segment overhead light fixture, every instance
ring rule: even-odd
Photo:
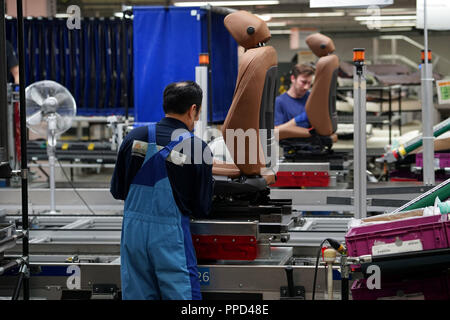
[[[176,2],[175,1],[174,6],[185,7],[195,7],[208,5],[215,6],[245,6],[268,5],[275,5],[279,4],[279,0],[257,0],[255,1],[211,1],[181,2]]]
[[[412,27],[399,27],[397,28],[383,28],[378,31],[383,32],[396,32],[407,31],[411,31],[412,29]]]
[[[412,27],[416,26],[416,23],[411,21],[386,21],[378,22],[375,26],[372,21],[364,21],[359,24],[366,25],[371,29],[389,28],[396,27]]]
[[[319,8],[336,7],[355,8],[359,8],[371,6],[377,6],[379,7],[391,5],[394,3],[394,0],[357,0],[359,1],[351,0],[310,0],[310,8]]]
[[[69,18],[70,16],[69,14],[65,13],[58,13],[53,17],[58,18]]]
[[[400,27],[415,27],[416,25],[416,23],[400,22],[394,22],[396,23],[383,24],[382,23],[381,28],[385,28]]]
[[[271,35],[289,35],[291,34],[291,30],[289,29],[283,29],[281,30],[270,30]]]
[[[124,17],[124,13],[125,12],[116,12],[115,11],[114,16],[118,18],[122,18]],[[126,15],[127,16],[131,18],[133,18],[134,17],[132,13],[131,16],[129,12],[127,13],[125,13]]]
[[[287,22],[268,22],[267,25],[269,28],[272,27],[283,27],[287,26]]]
[[[266,21],[271,20],[269,19],[276,18],[306,18],[327,17],[333,17],[344,16],[346,12],[342,11],[336,11],[334,12],[320,12],[298,13],[274,13],[259,15],[261,16],[265,16],[268,20],[264,20]],[[271,17],[269,18],[266,17]]]
[[[397,15],[383,16],[374,15],[370,16],[358,16],[353,19],[356,21],[379,21],[390,20],[388,21],[397,20],[416,20],[416,15]]]
[[[417,14],[415,9],[412,10],[408,8],[404,8],[386,9],[384,8],[379,10],[381,15],[385,14],[396,15],[413,15]],[[358,10],[360,9],[356,10],[349,10],[347,11],[347,15],[352,16],[361,16],[369,14],[368,9]]]
[[[267,15],[259,15],[257,14],[255,15],[261,19],[266,22],[271,20],[272,18],[271,16]]]

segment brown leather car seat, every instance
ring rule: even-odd
[[[323,136],[329,136],[336,132],[337,128],[336,93],[336,88],[339,65],[339,58],[334,54],[335,46],[330,38],[320,33],[316,33],[306,37],[306,42],[312,51],[319,59],[316,64],[314,83],[309,96],[305,107],[308,119],[311,125],[316,131],[317,134]],[[288,128],[280,129],[279,134],[280,139],[293,138],[297,138],[295,128]]]
[[[264,45],[271,37],[269,29],[264,21],[251,13],[244,11],[237,11],[225,16],[224,24],[235,40],[246,50],[240,58],[236,85],[232,102],[222,128],[222,134],[228,150],[234,160],[234,164],[215,161],[213,165],[213,175],[223,176],[231,178],[237,178],[241,176],[252,177],[263,176],[268,186],[275,181],[275,174],[269,168],[275,164],[268,163],[267,152],[273,142],[272,132],[273,126],[273,114],[274,104],[277,87],[277,55],[274,47]],[[237,130],[246,133],[256,132],[256,147],[249,138],[244,138],[246,143],[239,143],[238,135],[230,135]],[[262,135],[260,129],[267,129],[268,135]]]

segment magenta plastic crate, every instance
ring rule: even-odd
[[[355,300],[367,300],[390,299],[405,299],[444,300],[450,300],[450,290],[449,286],[450,282],[450,276],[439,276],[441,277],[426,278],[402,281],[381,282],[380,289],[368,289],[366,285],[366,279],[361,279],[354,281],[351,289],[352,299]]]
[[[448,214],[448,217],[446,222],[444,222],[444,226],[446,234],[446,236],[448,243],[448,247],[450,247],[450,214]]]
[[[441,219],[441,215],[430,216],[406,219],[395,221],[355,227],[349,230],[345,237],[349,257],[355,257],[372,254],[372,248],[376,240],[387,244],[395,242],[397,237],[403,241],[421,239],[423,250],[440,249],[450,247],[446,234],[446,227]]]
[[[439,168],[444,169],[442,168],[450,167],[450,153],[435,153],[434,156],[435,159],[439,159]],[[418,153],[417,155],[416,153],[416,166],[419,167],[423,167],[423,155],[422,153]]]

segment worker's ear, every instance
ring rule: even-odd
[[[290,77],[291,83],[295,82],[296,79],[294,75],[291,75]]]
[[[197,121],[200,114],[201,110],[201,105],[196,105],[195,112],[195,116]]]
[[[189,117],[191,119],[196,119],[198,112],[198,108],[196,104],[192,104],[188,111]]]
[[[193,119],[195,120],[193,121],[197,121],[198,119],[199,113],[200,115],[200,108],[202,107],[196,104],[193,104],[189,109],[189,117]]]

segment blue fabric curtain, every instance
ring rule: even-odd
[[[198,55],[202,48],[201,34],[202,22],[201,16],[202,12],[197,8],[173,8],[167,9],[163,7],[135,7],[133,28],[134,34],[134,62],[135,70],[134,74],[135,82],[135,121],[145,122],[150,121],[159,121],[164,115],[162,105],[164,88],[171,82],[195,79],[195,67],[198,63]]]
[[[151,121],[159,121],[164,115],[162,106],[163,100],[163,90],[170,82],[188,80],[195,80],[195,68],[198,64],[199,53],[207,52],[207,18],[206,11],[200,8],[160,7],[134,7],[134,54],[135,106],[134,113],[136,121],[146,122]],[[212,72],[212,106],[213,114],[212,119],[208,118],[214,122],[220,122],[224,120],[232,100],[237,73],[237,45],[223,25],[224,15],[212,13],[212,22],[211,64]]]
[[[134,7],[134,21],[114,18],[82,18],[80,30],[69,30],[66,25],[66,19],[44,18],[33,18],[24,20],[25,56],[25,77],[27,86],[33,82],[46,79],[56,81],[67,87],[76,100],[78,115],[93,115],[104,116],[114,114],[124,114],[127,103],[130,114],[134,114],[137,122],[159,121],[163,117],[162,100],[163,91],[166,85],[173,81],[194,80],[199,53],[207,51],[207,15],[205,10],[199,8],[159,7]],[[222,122],[225,118],[232,100],[237,72],[237,45],[223,25],[224,15],[212,13],[212,36],[211,51],[212,87],[209,91],[212,95],[212,119],[208,118],[214,122]],[[17,19],[6,19],[6,37],[17,51]]]
[[[232,101],[238,70],[237,42],[231,36],[223,24],[224,15],[212,13],[211,58],[212,80],[212,118],[211,122],[223,122],[227,114]]]
[[[132,49],[132,23],[129,19],[123,20],[115,18],[82,18],[80,29],[68,30],[65,19],[41,18],[24,19],[25,61],[25,75],[26,85],[42,80],[53,80],[66,87],[72,94],[76,102],[78,115],[95,115],[104,116],[114,114],[124,114],[126,102],[133,113],[133,83],[131,75],[133,71]],[[17,19],[6,19],[6,39],[10,41],[17,53]]]

